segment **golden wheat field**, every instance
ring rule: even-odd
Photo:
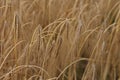
[[[0,0],[0,80],[120,80],[120,0]]]

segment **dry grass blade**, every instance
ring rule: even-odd
[[[120,78],[120,20],[120,0],[0,0],[0,80],[119,80]]]

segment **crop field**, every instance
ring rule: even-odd
[[[0,80],[120,80],[120,0],[0,0]]]

